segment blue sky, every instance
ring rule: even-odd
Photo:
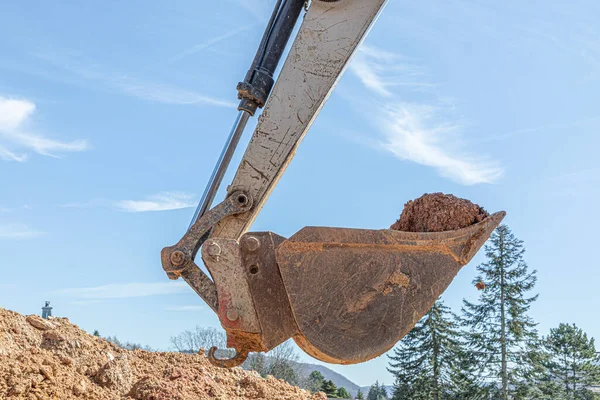
[[[159,249],[176,242],[184,232],[236,114],[235,84],[242,79],[253,56],[273,1],[165,2],[105,1],[5,2],[0,12],[0,306],[27,314],[39,312],[44,300],[52,300],[57,315],[66,316],[83,328],[168,350],[168,337],[197,325],[218,326],[217,316],[182,282],[168,282],[160,266]],[[427,192],[440,191],[471,199],[492,211],[507,210],[507,222],[527,247],[526,261],[538,271],[540,297],[531,310],[543,334],[560,322],[573,322],[600,339],[600,320],[594,317],[599,300],[600,267],[596,256],[600,175],[599,149],[600,33],[597,22],[600,5],[592,1],[504,1],[501,6],[482,1],[437,1],[425,3],[391,0],[252,228],[289,236],[305,225],[386,228],[396,219],[405,202]],[[362,386],[378,380],[391,384],[384,356],[362,365],[332,367]],[[478,293],[471,285],[479,255],[456,279],[443,298],[457,312],[462,298],[476,299]]]

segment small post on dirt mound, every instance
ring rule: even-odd
[[[42,318],[44,319],[48,319],[51,315],[52,317],[52,308],[50,305],[50,301],[46,301],[44,307],[42,307]]]

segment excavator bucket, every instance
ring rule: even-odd
[[[408,333],[447,288],[460,269],[469,262],[504,217],[504,213],[496,213],[479,223],[460,230],[436,233],[418,233],[389,230],[367,230],[306,227],[277,248],[277,261],[298,329],[293,338],[303,350],[317,359],[330,363],[351,364],[366,361],[388,351],[399,340]]]
[[[237,349],[237,355],[229,360],[214,359],[214,349],[209,355],[215,364],[227,367],[239,365],[251,351],[267,351],[292,337],[305,352],[324,362],[342,364],[360,363],[383,354],[412,329],[449,285],[460,269],[469,262],[504,217],[505,212],[498,212],[473,225],[455,231],[419,233],[390,230],[370,230],[320,227],[306,227],[288,239],[269,232],[245,234],[239,241],[228,239],[209,239],[202,247],[202,257],[214,279],[218,296],[217,312],[228,337],[228,347]]]

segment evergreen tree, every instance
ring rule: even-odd
[[[476,284],[482,282],[484,286],[477,304],[463,300],[462,317],[464,325],[468,328],[467,343],[477,357],[478,367],[481,372],[481,377],[487,379],[488,396],[496,396],[503,400],[509,400],[511,390],[519,385],[525,376],[527,368],[527,355],[537,340],[536,324],[527,314],[532,303],[537,299],[537,295],[528,298],[526,294],[534,288],[536,281],[536,271],[529,272],[528,267],[523,258],[525,250],[522,241],[516,238],[507,225],[501,225],[494,232],[485,248],[487,261],[477,267],[479,273],[472,283]]]
[[[343,387],[339,387],[337,391],[337,397],[343,399],[351,399],[351,396],[349,392]]]
[[[544,346],[548,353],[549,357],[546,363],[547,370],[554,383],[552,398],[557,399],[572,400],[600,398],[595,396],[587,387],[600,384],[600,358],[596,352],[594,338],[588,338],[586,333],[575,325],[561,323],[558,328],[551,329],[549,334],[544,341]]]
[[[364,395],[360,388],[359,388],[356,396],[356,400],[365,400],[364,397]]]
[[[476,400],[485,399],[485,392],[481,387],[480,383],[476,376],[478,372],[475,360],[474,354],[464,348],[464,345],[461,341],[461,348],[454,363],[450,368],[450,373],[451,379],[449,385],[449,390],[445,399],[452,400]]]
[[[312,393],[314,393],[322,390],[322,386],[324,381],[324,377],[320,372],[315,370],[311,372],[308,378],[308,390]]]
[[[462,356],[460,334],[455,318],[441,300],[438,300],[430,310],[402,340],[394,350],[394,355],[390,357],[390,366],[389,370],[396,378],[392,400],[417,399],[429,399],[436,400],[447,399],[452,388],[455,375],[458,371],[458,363]]]
[[[367,400],[386,400],[388,399],[386,390],[384,386],[380,385],[378,381],[376,381],[376,383],[371,386],[369,391],[367,395]]]
[[[98,330],[94,330],[93,332],[93,336],[97,337],[101,337],[101,336]]]
[[[330,398],[337,398],[337,388],[335,384],[334,384],[332,380],[326,380],[322,382],[321,390]]]

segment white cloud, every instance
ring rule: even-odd
[[[363,113],[380,132],[382,138],[375,140],[375,146],[391,153],[400,159],[435,168],[440,175],[463,185],[469,185],[494,182],[502,176],[503,170],[498,164],[483,157],[474,157],[458,144],[462,142],[460,125],[453,120],[446,109],[436,105],[426,104],[403,103],[392,99],[392,88],[400,86],[410,86],[414,88],[433,87],[434,85],[419,82],[423,74],[416,67],[403,64],[401,57],[395,54],[363,45],[349,68],[371,93],[371,98],[362,99],[360,106],[364,109]]]
[[[56,292],[58,294],[83,299],[114,299],[131,298],[184,293],[190,290],[186,282],[181,281],[179,282],[143,283],[120,283],[103,285],[94,287],[74,288],[63,289]]]
[[[116,202],[116,206],[120,209],[125,211],[132,212],[164,211],[195,207],[194,195],[188,193],[178,192],[163,192],[156,195],[150,196],[146,199],[142,200],[124,200]]]
[[[10,225],[0,225],[0,239],[29,239],[37,237],[42,235],[45,233],[40,231],[34,230],[25,225],[19,224],[12,224]]]
[[[65,142],[48,138],[38,134],[32,133],[29,128],[31,116],[36,109],[35,104],[27,100],[5,98],[0,96],[0,159],[7,161],[23,162],[27,160],[31,152],[37,153],[46,156],[57,157],[58,154],[68,152],[77,152],[85,150],[89,148],[87,142],[82,140],[78,140],[70,142]]]
[[[435,118],[436,111],[435,107],[419,106],[407,104],[397,104],[392,107],[386,108],[376,121],[385,139],[378,141],[379,146],[388,151],[401,160],[413,161],[419,164],[435,168],[440,175],[463,185],[470,185],[484,183],[492,183],[502,176],[503,170],[496,163],[468,155],[453,147],[452,143],[457,142],[458,126],[446,123],[436,123]]]
[[[116,80],[111,80],[111,84],[119,88],[119,90],[128,95],[145,100],[168,104],[187,105],[208,105],[233,108],[237,106],[237,103],[213,97],[203,95],[196,92],[178,88],[173,86],[136,80],[129,78],[123,78]]]
[[[50,54],[36,54],[37,57],[64,71],[68,72],[85,81],[94,84],[101,89],[119,93],[147,101],[167,104],[186,105],[209,105],[221,107],[236,107],[237,103],[206,95],[190,90],[163,83],[154,82],[133,77],[114,71],[106,70],[96,65],[82,62],[69,55],[59,55],[52,53]]]
[[[423,73],[419,68],[409,64],[398,55],[375,48],[363,45],[359,48],[348,69],[357,76],[366,88],[381,96],[390,97],[394,94],[391,90],[395,87],[432,87],[433,85],[429,83],[421,81]]]
[[[248,30],[257,24],[249,24],[237,28],[218,36],[208,39],[203,42],[196,45],[192,46],[185,50],[168,59],[166,63],[173,63],[187,57],[197,53],[211,47],[220,42],[235,36],[243,32]]]
[[[165,309],[166,311],[183,312],[194,312],[201,311],[205,309],[206,308],[200,305],[189,305],[187,306],[182,306],[168,307]]]

